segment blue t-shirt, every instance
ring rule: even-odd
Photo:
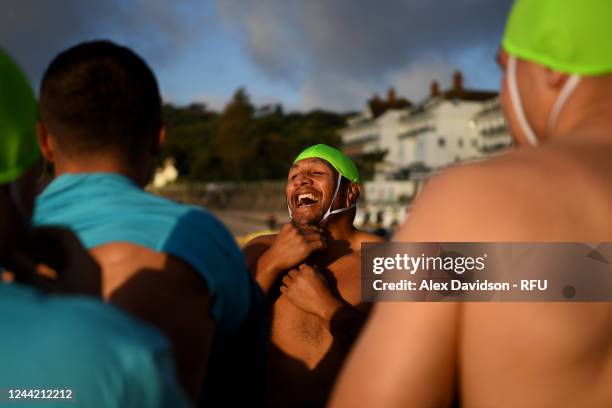
[[[208,212],[198,207],[184,205],[147,193],[128,178],[114,173],[64,174],[54,180],[37,199],[33,222],[35,226],[56,225],[70,228],[77,234],[86,247],[90,248],[112,242],[128,242],[173,255],[185,261],[202,275],[213,298],[212,313],[220,332],[230,332],[241,324],[247,315],[252,303],[252,281],[247,271],[243,256],[233,238],[221,222]]]
[[[42,401],[42,406],[57,407],[186,407],[188,402],[176,379],[169,344],[156,330],[138,322],[109,305],[96,300],[80,296],[61,296],[45,295],[32,288],[16,284],[0,284],[0,406],[33,406]],[[9,390],[70,390],[72,399],[30,400],[25,399],[9,400]]]

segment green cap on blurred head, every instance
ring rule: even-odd
[[[331,165],[343,176],[355,184],[359,181],[359,173],[357,168],[351,159],[339,150],[324,144],[317,144],[307,148],[300,153],[294,161],[294,164],[301,160],[311,158],[319,158],[325,160]]]
[[[510,54],[522,59],[538,63],[559,72],[589,76],[612,73],[612,48],[610,44],[612,37],[612,0],[516,0],[507,23],[502,47]]]
[[[0,49],[0,184],[8,183],[20,177],[23,172],[33,165],[36,160],[40,155],[36,137],[37,104],[32,90],[25,76],[8,55]]]

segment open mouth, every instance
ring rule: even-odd
[[[302,193],[297,196],[296,204],[297,208],[301,208],[308,207],[315,205],[319,200],[319,199],[315,194],[311,193]]]

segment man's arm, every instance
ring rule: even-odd
[[[376,305],[370,318],[342,370],[330,401],[330,406],[335,408],[380,406],[387,407],[411,407],[422,408],[447,407],[451,405],[455,392],[454,388],[457,356],[458,318],[458,305],[450,303],[384,302]],[[450,201],[444,199],[449,190],[444,179],[441,183],[429,183],[406,222],[395,237],[396,241],[437,242],[441,235],[457,233],[452,222],[448,225],[439,219],[442,213],[447,215],[455,209],[448,209]]]
[[[135,316],[157,327],[171,342],[180,382],[194,403],[198,400],[200,391],[204,381],[210,347],[213,339],[215,324],[210,314],[211,298],[204,280],[192,267],[175,257],[135,245],[124,243],[114,243],[94,248],[92,252],[102,266],[104,281],[104,295],[112,303]]]
[[[248,269],[252,276],[255,276],[257,271],[257,264],[260,257],[271,247],[274,242],[276,238],[277,234],[272,234],[268,235],[262,235],[254,238],[244,245],[242,249],[243,255]]]
[[[267,295],[281,274],[283,272],[298,265],[309,256],[312,252],[326,248],[325,240],[320,229],[313,226],[302,226],[298,227],[291,223],[283,224],[279,233],[273,241],[269,236],[254,239],[243,248],[248,267],[263,291]]]
[[[457,305],[450,303],[387,303],[377,304],[370,319],[342,371],[332,396],[330,407],[336,407],[448,407],[453,400],[456,352],[457,316]]]
[[[318,317],[326,329],[343,348],[348,350],[356,338],[366,320],[366,313],[333,294],[325,277],[320,272],[306,264],[302,264],[298,269],[291,270],[282,280],[281,292],[296,306],[306,312]]]

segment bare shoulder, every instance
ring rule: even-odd
[[[255,273],[255,266],[258,260],[266,250],[267,251],[274,242],[278,234],[269,234],[267,235],[262,235],[254,238],[244,245],[242,250],[248,270],[253,274]]]
[[[337,264],[346,267],[359,265],[361,258],[361,251],[357,250],[359,251],[354,251],[348,254],[343,256],[336,261]]]
[[[331,266],[331,268],[335,273],[347,271],[351,277],[360,278],[360,274],[359,273],[361,265],[361,244],[366,243],[373,243],[385,242],[385,239],[377,235],[357,230],[354,242],[354,250],[336,260]]]
[[[104,293],[108,297],[119,288],[131,281],[138,280],[150,281],[152,285],[158,284],[162,286],[170,284],[177,287],[190,288],[200,295],[208,292],[205,281],[193,267],[179,258],[162,252],[158,252],[142,246],[126,242],[114,242],[91,249],[91,253],[101,266],[105,277]]]
[[[360,281],[361,259],[361,251],[354,251],[337,259],[327,267],[332,272],[335,277],[344,281]]]
[[[113,242],[102,245],[92,248],[90,252],[100,262],[104,264],[115,264],[124,263],[129,260],[129,264],[138,265],[147,264],[147,266],[158,265],[163,265],[166,258],[166,254],[152,250],[143,246],[127,242]]]
[[[547,231],[543,227],[555,222],[562,210],[558,205],[565,193],[567,179],[561,177],[568,168],[576,165],[574,161],[557,152],[550,152],[543,148],[533,149],[518,149],[485,161],[454,167],[438,175],[428,182],[404,224],[393,239],[400,241],[464,241],[537,240],[546,238],[538,235],[538,231]]]
[[[244,245],[243,250],[243,251],[248,248],[258,246],[256,247],[264,246],[268,247],[272,245],[276,238],[278,234],[267,234],[265,235],[261,235],[256,237],[252,239]]]
[[[364,231],[358,230],[357,235],[357,241],[361,243],[370,242],[385,242],[385,239],[379,235],[368,233]]]
[[[355,251],[339,258],[327,267],[338,279],[339,279],[346,283],[351,282],[360,282],[361,277],[360,273],[361,269],[361,251]]]

